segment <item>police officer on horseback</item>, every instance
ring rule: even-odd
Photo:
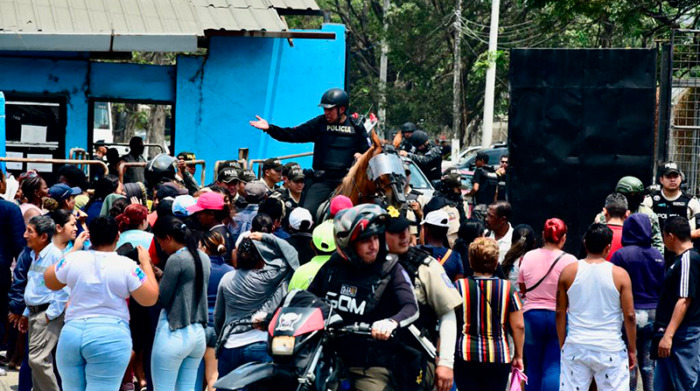
[[[367,323],[372,325],[372,339],[354,335],[343,337],[336,349],[345,366],[349,368],[353,389],[364,391],[377,391],[399,389],[395,384],[394,372],[403,372],[395,365],[399,346],[396,342],[387,341],[396,329],[406,327],[418,318],[418,308],[409,277],[398,261],[398,257],[387,253],[384,234],[387,215],[385,210],[374,204],[362,204],[338,213],[333,221],[336,244],[336,251],[317,273],[307,290],[318,296],[326,298],[346,323]]]
[[[258,116],[256,121],[250,121],[251,126],[262,130],[278,141],[297,143],[314,142],[313,177],[307,184],[301,202],[303,207],[309,210],[314,214],[322,202],[326,200],[346,175],[353,162],[357,158],[369,148],[369,140],[367,132],[363,126],[354,122],[347,114],[349,102],[349,95],[340,88],[334,88],[325,92],[322,97],[319,106],[323,108],[324,114],[314,118],[305,123],[295,127],[280,127],[270,124],[264,119]]]

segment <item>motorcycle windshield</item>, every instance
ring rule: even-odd
[[[370,159],[369,163],[368,172],[369,176],[372,180],[376,180],[383,175],[392,174],[405,177],[405,173],[402,162],[398,155],[382,153]]]

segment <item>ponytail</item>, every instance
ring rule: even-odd
[[[193,258],[195,266],[195,302],[199,301],[203,293],[203,267],[198,248],[198,244],[194,234],[190,230],[182,221],[172,216],[164,216],[157,220],[153,230],[155,237],[159,239],[164,239],[169,236],[178,243],[184,244],[186,248]]]
[[[535,241],[535,235],[533,229],[528,225],[519,225],[513,228],[512,245],[506,254],[503,261],[502,266],[504,273],[508,276],[513,269],[516,261],[525,255],[529,251],[534,249],[536,244]]]

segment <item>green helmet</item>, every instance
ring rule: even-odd
[[[635,177],[631,176],[625,176],[619,180],[615,188],[615,192],[622,194],[629,194],[644,193],[644,186],[641,180]]]
[[[378,235],[380,240],[380,249],[385,248],[385,243],[384,236],[386,221],[388,215],[386,211],[378,205],[370,204],[362,204],[339,212],[335,217],[333,222],[336,242],[336,247],[343,256],[357,266],[363,266],[363,261],[356,253],[352,244],[357,241],[370,237],[374,235]],[[381,259],[382,254],[379,254],[377,259]]]
[[[312,241],[314,245],[317,250],[323,253],[332,253],[336,248],[334,233],[333,221],[329,220],[326,220],[314,229],[312,235]]]

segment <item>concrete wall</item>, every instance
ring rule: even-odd
[[[328,88],[345,86],[345,28],[341,25],[324,25],[321,31],[336,32],[336,40],[294,39],[292,48],[286,39],[230,37],[212,37],[208,56],[178,56],[177,66],[155,66],[132,64],[90,62],[85,55],[79,53],[70,58],[50,53],[19,57],[17,53],[0,53],[0,91],[43,96],[61,96],[67,98],[65,154],[73,147],[88,148],[88,99],[127,99],[144,101],[175,102],[175,153],[183,150],[194,151],[198,158],[207,160],[210,180],[214,161],[237,157],[238,147],[250,148],[250,158],[262,158],[311,151],[312,145],[279,143],[249,125],[248,121],[259,115],[278,125],[293,126],[322,113],[317,104],[322,93]],[[299,160],[306,166],[310,166],[311,159]]]
[[[277,125],[284,126],[294,126],[323,113],[317,105],[323,92],[332,87],[344,87],[345,69],[345,28],[341,25],[324,25],[323,31],[336,32],[336,40],[294,39],[292,48],[286,39],[254,39],[238,37],[215,37],[211,39],[209,58],[179,56],[177,63],[177,101],[175,117],[176,125],[175,151],[192,150],[198,157],[211,161],[237,158],[238,147],[250,148],[250,158],[265,158],[312,151],[312,144],[294,144],[277,142],[262,132],[250,126],[248,122],[258,115]],[[297,159],[304,166],[310,166],[311,158]]]

